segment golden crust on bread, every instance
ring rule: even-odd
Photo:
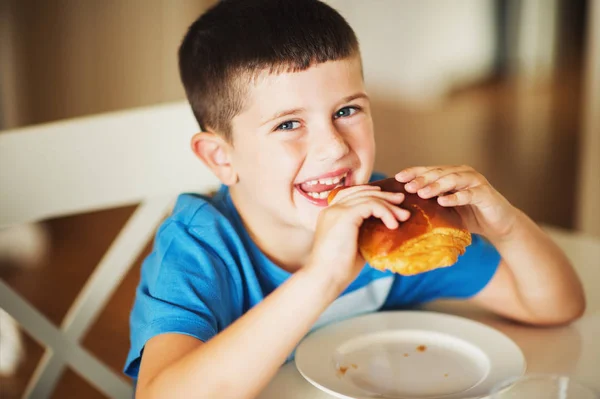
[[[455,264],[459,256],[464,254],[467,246],[471,244],[471,235],[465,227],[459,214],[455,209],[442,207],[438,204],[436,199],[423,199],[415,194],[407,193],[404,189],[404,184],[391,178],[375,182],[369,184],[380,186],[384,191],[403,192],[406,196],[405,201],[400,205],[411,212],[411,217],[405,222],[401,223],[398,229],[390,230],[378,218],[370,218],[364,221],[359,233],[358,243],[360,252],[365,259],[372,267],[382,270],[386,269],[404,275],[412,275]],[[330,201],[337,191],[330,194]]]

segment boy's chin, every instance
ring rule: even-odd
[[[297,215],[299,224],[306,229],[311,231],[315,231],[319,216],[320,212],[326,207],[316,205],[304,199],[300,199],[300,201],[296,203]]]

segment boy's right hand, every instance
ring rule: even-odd
[[[322,210],[318,218],[314,241],[308,268],[319,269],[318,274],[326,273],[326,275],[341,291],[347,287],[364,267],[365,261],[359,253],[357,244],[359,229],[365,219],[372,217],[379,218],[390,229],[397,229],[400,221],[406,221],[410,216],[410,212],[397,206],[406,198],[402,193],[383,192],[379,186],[361,185],[345,189],[340,191],[331,202],[330,206]]]

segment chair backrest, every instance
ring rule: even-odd
[[[0,133],[0,228],[66,215],[132,204],[140,204],[121,231],[88,280],[68,312],[60,327],[54,325],[5,283],[0,280],[0,307],[6,310],[38,341],[48,348],[28,386],[25,397],[41,398],[50,396],[65,367],[69,365],[98,389],[110,397],[132,397],[132,386],[120,375],[113,372],[81,346],[79,342],[169,210],[178,194],[182,192],[210,192],[218,187],[218,179],[190,152],[190,138],[199,129],[186,102],[180,102],[50,123]]]
[[[205,189],[206,185],[216,183],[216,179],[190,151],[190,138],[199,128],[186,102],[175,103],[50,123],[0,133],[0,203],[1,207],[0,226],[30,221],[122,205],[137,203],[148,198],[188,190]]]

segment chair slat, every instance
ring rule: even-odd
[[[147,201],[141,204],[129,219],[92,274],[64,318],[62,328],[68,338],[74,341],[79,341],[89,328],[90,324],[94,322],[98,314],[103,308],[130,268],[152,237],[156,228],[164,218],[173,201],[173,197],[158,197]]]
[[[218,184],[218,180],[194,155],[190,149],[190,139],[198,129],[188,105],[183,102],[63,121],[4,132],[0,136],[0,227],[13,224],[138,203],[151,197],[185,191],[204,192],[207,184],[214,186]]]
[[[67,337],[43,315],[26,301],[8,285],[0,279],[0,306],[13,316],[32,337],[41,344],[51,348],[54,356],[62,357],[84,378],[102,392],[112,398],[131,398],[133,393],[132,387],[122,378],[111,370],[78,344],[67,339]]]
[[[65,360],[61,357],[55,356],[52,349],[47,348],[42,358],[38,364],[32,376],[28,382],[23,398],[28,399],[46,399],[51,398],[55,388],[66,367]]]

